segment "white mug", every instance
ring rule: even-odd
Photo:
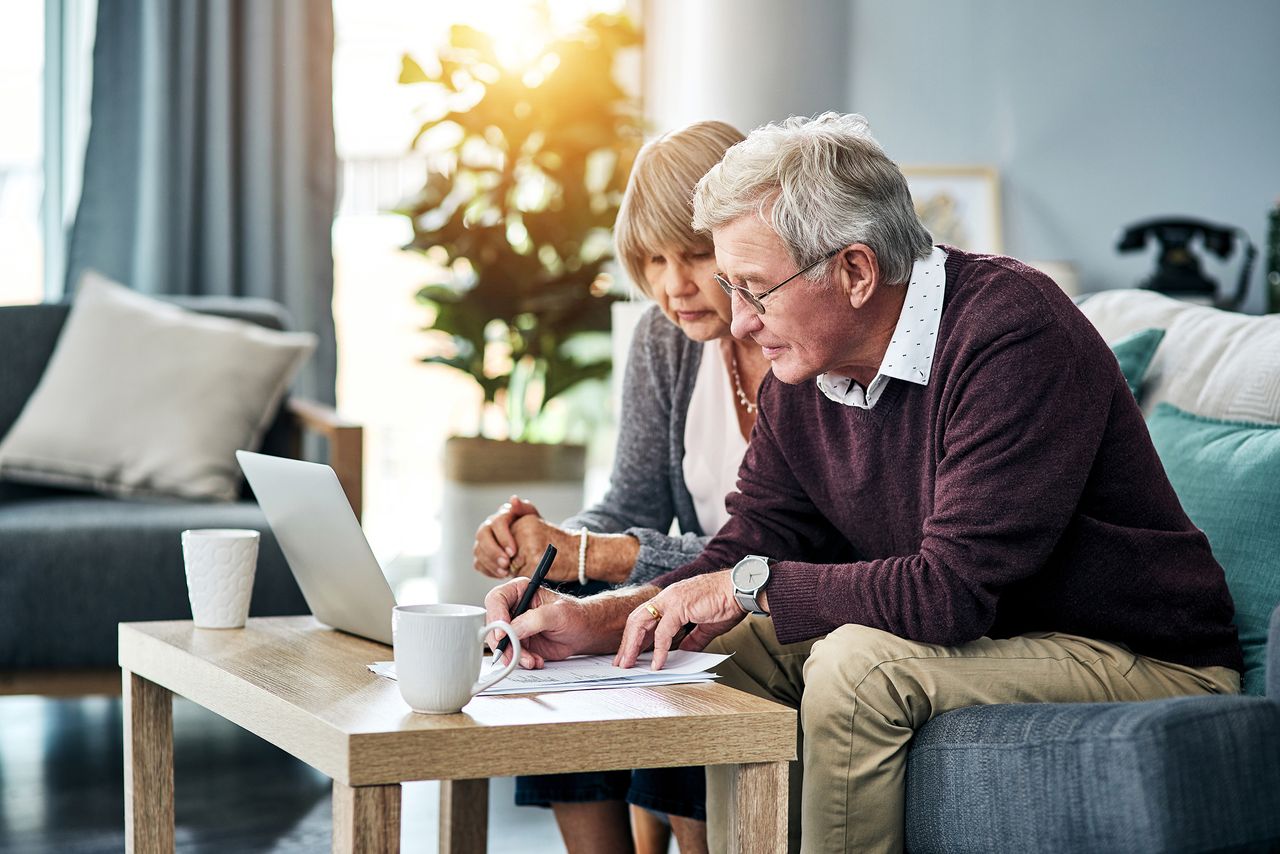
[[[260,538],[259,531],[244,529],[195,529],[182,532],[181,537],[188,590],[194,623],[197,628],[238,628],[244,626],[248,615],[255,574]]]
[[[520,644],[510,624],[502,620],[484,624],[485,609],[476,606],[449,604],[395,606],[393,613],[393,640],[396,675],[402,698],[416,712],[430,714],[449,714],[458,712],[475,695],[509,675],[518,665]],[[494,629],[501,629],[511,638],[512,658],[508,664],[483,680],[479,680],[484,636]]]

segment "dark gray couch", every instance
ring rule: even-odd
[[[263,532],[250,614],[258,616],[308,613],[307,607],[259,508],[248,494],[232,503],[120,499],[0,481],[0,693],[75,693],[118,684],[116,642],[117,622],[190,618],[179,535],[186,528],[252,528]],[[0,306],[0,438],[9,430],[40,378],[68,313],[68,305]],[[359,428],[342,422],[329,409],[310,402],[286,401],[264,441],[264,453],[297,457],[303,427],[328,434],[331,454],[341,449],[348,493],[359,514]],[[201,311],[250,320],[272,328],[285,328],[288,320],[280,306],[262,300],[190,299],[181,301]],[[71,678],[96,672],[103,677],[96,680]]]

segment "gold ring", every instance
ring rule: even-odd
[[[662,614],[652,603],[646,603],[644,607],[652,617],[658,620],[662,620]]]

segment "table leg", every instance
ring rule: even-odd
[[[350,787],[335,780],[333,784],[333,816],[332,849],[335,854],[396,854],[400,849],[401,823],[400,818],[401,784]]]
[[[467,779],[463,780],[441,781],[439,851],[443,854],[484,854],[487,845],[488,803],[489,779]]]
[[[174,793],[172,711],[172,695],[170,691],[127,670],[122,670],[125,824],[126,851],[133,854],[174,851]]]
[[[732,766],[732,808],[729,832],[729,851],[742,852],[786,851],[788,846],[788,798],[789,762],[739,764]]]

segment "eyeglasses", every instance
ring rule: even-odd
[[[791,281],[807,272],[819,264],[837,255],[842,250],[838,248],[824,255],[782,282],[758,294],[752,292],[744,286],[733,285],[724,276],[719,273],[714,274],[714,278],[725,293],[731,297],[736,293],[741,296],[746,303],[754,309],[757,314],[765,314],[765,307],[762,301],[767,297]]]

